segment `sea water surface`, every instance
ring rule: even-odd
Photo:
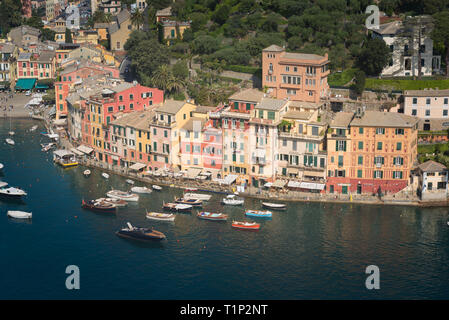
[[[140,201],[119,209],[115,215],[94,213],[80,209],[81,201],[101,197],[112,188],[126,190],[130,188],[124,178],[112,175],[109,180],[102,178],[100,169],[93,169],[90,178],[83,177],[83,167],[64,169],[53,164],[51,152],[42,153],[40,144],[49,140],[39,133],[45,129],[40,122],[36,132],[28,132],[31,126],[39,123],[31,120],[12,120],[11,127],[16,133],[14,147],[5,143],[10,127],[10,120],[0,120],[0,161],[5,167],[0,175],[0,179],[27,191],[28,195],[22,203],[0,201],[0,299],[445,299],[449,298],[449,242],[448,209],[320,203],[291,203],[285,212],[273,212],[272,220],[260,220],[262,227],[257,233],[231,229],[231,220],[251,220],[244,217],[244,209],[261,209],[261,200],[246,199],[244,207],[225,207],[220,204],[222,195],[214,194],[203,210],[230,214],[227,222],[199,220],[194,214],[177,213],[175,223],[151,221],[145,218],[145,210],[161,211],[162,203],[182,194],[182,190],[164,187],[163,191],[140,196]],[[166,234],[167,240],[160,243],[139,243],[119,238],[114,234],[129,221],[135,226],[152,227]],[[80,290],[68,290],[65,285],[67,265],[77,265],[80,270]],[[380,290],[367,290],[365,268],[370,265],[377,265],[380,270]],[[33,212],[32,221],[28,222],[8,218],[5,211],[14,209]]]

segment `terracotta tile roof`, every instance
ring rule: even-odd
[[[250,89],[243,90],[236,93],[235,93],[229,97],[229,100],[231,100],[246,101],[259,103],[264,97],[265,95],[262,91],[255,89],[250,88]]]
[[[421,171],[426,172],[436,172],[447,171],[447,167],[440,163],[436,162],[432,160],[429,160],[419,165],[418,167]]]
[[[361,118],[354,117],[351,123],[351,126],[377,127],[389,127],[398,128],[411,127],[415,125],[419,120],[415,117],[393,112],[370,111],[366,111]]]
[[[426,90],[407,90],[404,92],[404,96],[421,97],[449,97],[449,89],[443,90],[432,89],[428,89]]]
[[[156,108],[156,111],[166,113],[172,114],[176,114],[182,108],[186,102],[182,101],[170,100],[166,100],[161,106]]]
[[[350,124],[354,116],[354,113],[352,112],[339,112],[335,114],[335,118],[331,121],[330,126],[331,127],[345,128],[349,127]]]

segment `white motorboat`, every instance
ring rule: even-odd
[[[31,132],[35,131],[38,127],[38,125],[35,125],[30,128],[30,132]]]
[[[154,212],[147,212],[146,214],[146,218],[154,220],[163,221],[174,221],[175,219],[175,215],[173,214],[169,214]]]
[[[15,132],[13,131],[9,131],[9,135],[11,136],[15,135]]]
[[[222,203],[228,205],[235,205],[235,206],[239,205],[243,205],[244,201],[244,199],[237,197],[234,195],[228,195],[227,197],[222,199]]]
[[[152,187],[154,190],[161,191],[162,189],[163,188],[157,185],[152,185]]]
[[[121,191],[119,190],[112,190],[108,192],[107,191],[107,196],[111,198],[119,199],[127,201],[137,201],[139,200],[139,196],[135,194],[130,193]]]
[[[5,139],[6,143],[7,143],[11,145],[15,145],[15,144],[14,140],[10,139],[11,138],[7,138]]]
[[[49,143],[45,144],[41,144],[42,148],[41,151],[46,152],[48,151],[53,147],[57,145],[54,143]]]
[[[18,188],[12,187],[7,187],[9,188],[4,187],[0,189],[0,197],[14,198],[18,199],[22,197],[22,196],[26,196],[27,194],[25,191]]]
[[[195,193],[187,193],[182,197],[185,199],[198,199],[204,201],[208,201],[212,197],[211,195]]]
[[[109,179],[109,175],[106,173],[102,173],[102,175],[105,179]]]
[[[1,162],[0,164],[0,169],[1,171],[4,167],[4,166]]]
[[[125,181],[129,184],[134,185],[135,182],[133,180],[129,179],[128,179]]]
[[[106,203],[113,204],[117,207],[124,207],[128,205],[129,204],[125,201],[120,199],[112,198],[98,198],[100,199],[96,199],[95,202],[102,202]]]
[[[152,193],[152,190],[150,188],[144,187],[140,187],[136,186],[131,188],[131,192],[135,193],[139,193],[148,194]]]
[[[286,205],[285,204],[271,203],[266,202],[262,202],[262,204],[264,207],[273,209],[278,210],[284,210],[286,209]]]
[[[32,218],[32,214],[31,212],[17,211],[12,211],[10,210],[6,212],[9,217],[20,219],[30,219]]]
[[[1,181],[0,182],[0,188],[3,188],[7,186],[9,184],[7,182]]]
[[[91,171],[88,169],[83,172],[84,176],[88,177],[89,175],[90,177]]]

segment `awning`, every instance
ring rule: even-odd
[[[63,118],[65,119],[58,119],[53,121],[54,124],[58,126],[59,125],[63,125],[67,124],[67,118]]]
[[[62,149],[58,150],[56,150],[52,153],[56,156],[60,158],[71,156],[75,155],[72,152]]]
[[[36,82],[37,79],[33,78],[29,78],[25,79],[21,78],[23,79],[18,79],[18,81],[16,83],[15,88],[19,90],[31,90],[34,86]]]
[[[38,84],[40,83],[36,84],[35,88],[38,89],[48,89],[49,87],[50,86],[43,84]]]
[[[235,175],[230,174],[226,176],[223,180],[223,184],[229,185],[231,184],[236,180],[238,176],[236,175]]]
[[[87,146],[83,145],[82,145],[77,148],[77,149],[82,152],[86,154],[89,154],[93,152],[95,150]]]
[[[299,188],[315,190],[323,190],[325,186],[324,184],[319,183],[301,182]]]
[[[277,180],[273,183],[272,187],[282,188],[287,184],[287,180]]]
[[[75,154],[79,156],[83,156],[85,154],[81,152],[75,148],[71,148],[71,151]]]
[[[197,168],[188,168],[187,171],[186,178],[190,179],[194,179],[199,175],[202,170],[203,169]]]
[[[287,174],[298,174],[299,172],[300,171],[296,168],[287,168]]]
[[[291,181],[289,181],[287,186],[291,188],[300,188],[301,184],[300,182],[289,180]]]
[[[139,171],[140,170],[146,167],[146,165],[141,163],[136,163],[132,165],[128,168],[131,170]]]

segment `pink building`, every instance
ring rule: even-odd
[[[284,48],[274,45],[272,45],[262,50],[262,85],[267,88],[267,93],[278,99],[283,99],[288,98],[292,100],[318,103],[321,98],[327,97],[329,90],[327,79],[330,72],[328,68],[329,61],[327,53],[323,56],[313,54],[295,53],[286,52]]]

